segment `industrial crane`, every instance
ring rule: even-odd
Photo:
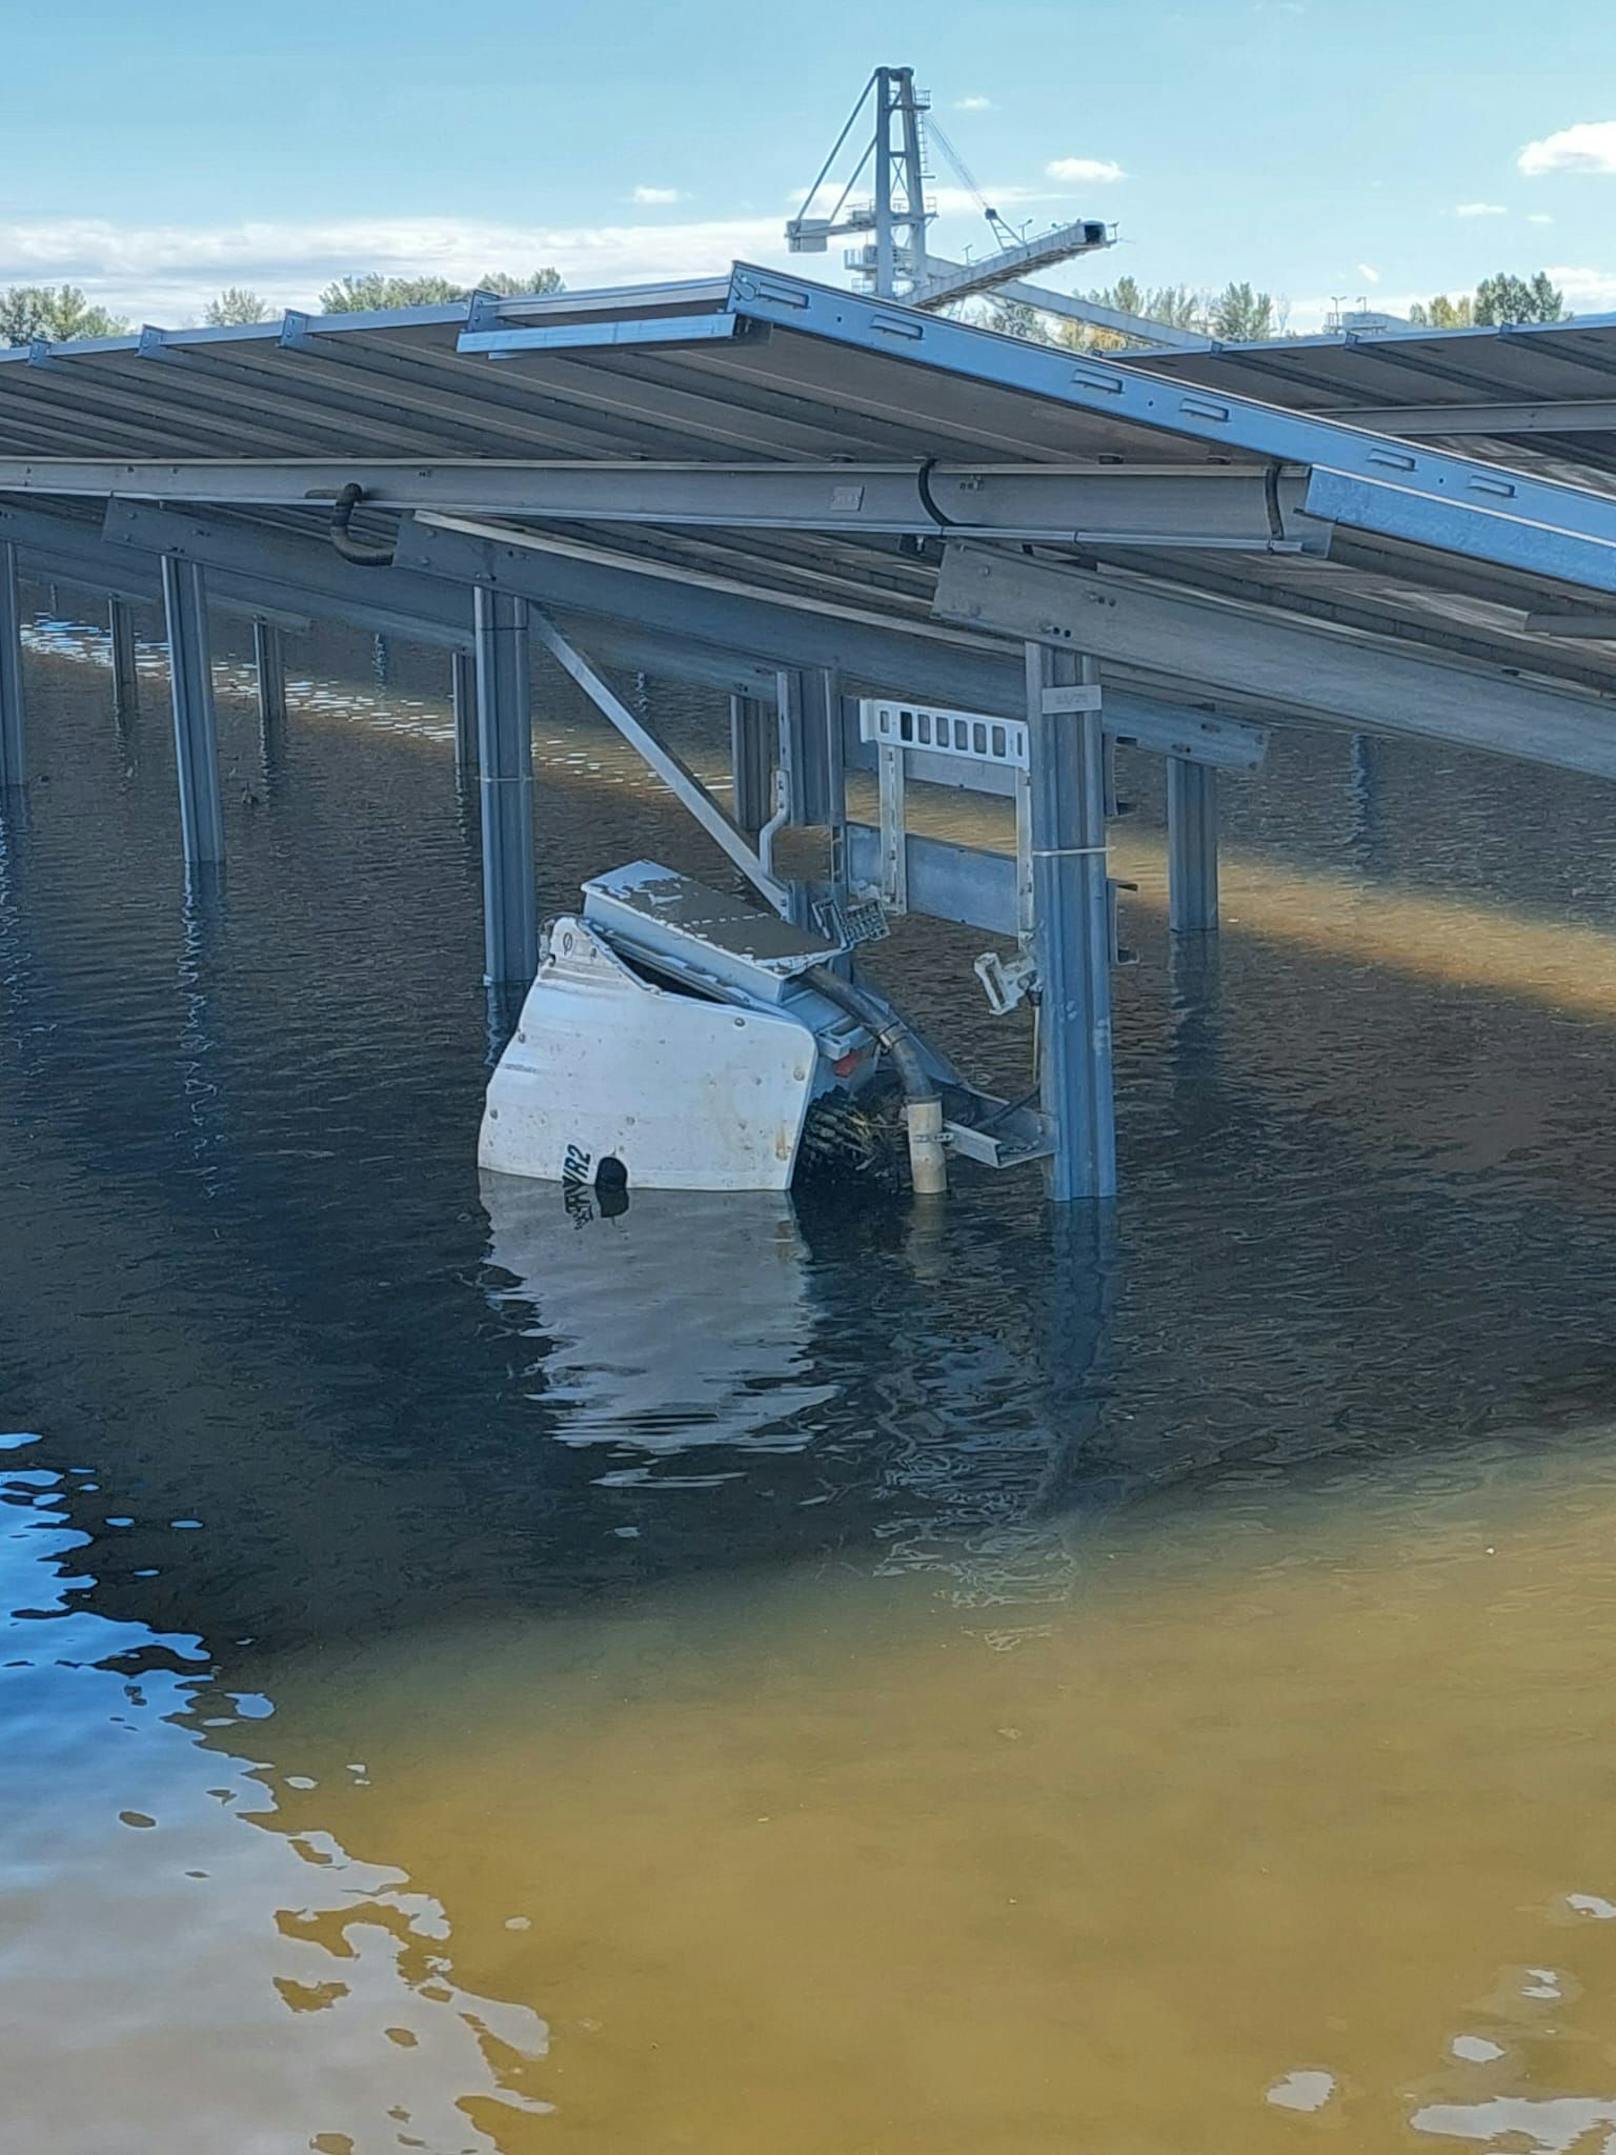
[[[961,156],[935,118],[923,125],[930,103],[914,86],[913,69],[880,67],[873,72],[797,215],[785,227],[792,253],[825,252],[832,237],[869,235],[864,244],[848,251],[844,259],[860,290],[927,308],[1000,287],[1037,270],[1114,244],[1114,231],[1102,221],[1078,220],[1030,237],[1015,232],[989,202]],[[978,204],[998,247],[978,262],[956,263],[929,255],[926,234],[937,211],[926,195],[925,143],[927,131]],[[828,215],[814,214],[822,189],[873,100],[873,128]],[[852,199],[867,171],[872,175],[869,199]]]

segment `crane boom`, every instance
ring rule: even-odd
[[[943,128],[931,118],[928,131],[979,207],[997,242],[997,251],[975,264],[944,263],[929,255],[928,230],[937,212],[925,193],[925,136],[922,123],[930,105],[907,67],[878,67],[871,75],[797,215],[784,229],[791,253],[824,253],[833,237],[858,237],[867,242],[846,252],[845,261],[859,288],[883,298],[903,298],[928,308],[1003,285],[1028,273],[1115,243],[1112,228],[1099,220],[1076,220],[1035,236],[1015,232],[989,203],[973,173]],[[814,214],[814,207],[873,97],[873,129],[828,215]],[[873,200],[851,200],[866,171],[873,171]]]

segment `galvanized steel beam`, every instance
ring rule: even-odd
[[[321,538],[124,501],[109,503],[103,529],[112,548],[172,552],[243,579],[260,592],[279,584],[309,610],[353,625],[415,641],[469,649],[472,641],[470,586],[478,580],[474,572],[451,579],[415,574],[406,566],[377,570],[344,563]],[[590,629],[590,639],[603,659],[615,666],[708,685],[726,692],[774,695],[774,665],[681,635],[676,621],[665,635],[631,618]],[[0,507],[0,534],[7,529],[11,513]],[[554,610],[565,629],[571,620],[565,609]]]
[[[345,485],[358,484],[370,508],[536,516],[565,521],[911,536],[950,534],[1121,546],[1202,546],[1267,551],[1325,545],[1316,521],[1297,525],[1306,481],[1232,466],[1195,472],[1091,470],[1050,465],[1015,468],[926,463],[716,464],[471,459],[400,462],[369,458],[256,460],[128,460],[0,457],[0,491],[242,507],[300,507],[334,500]]]
[[[908,910],[1013,939],[1020,930],[1016,862],[1012,857],[910,832],[904,850],[903,877]],[[850,882],[879,888],[884,881],[883,832],[872,826],[850,822],[846,827],[847,874]]]
[[[492,987],[527,986],[537,971],[537,901],[534,862],[533,782],[528,610],[522,599],[480,587],[474,592],[485,963],[485,982]]]
[[[1090,657],[1029,641],[1025,649],[1034,953],[1039,983],[1040,1100],[1053,1129],[1053,1150],[1046,1169],[1048,1194],[1055,1203],[1112,1198],[1116,1193],[1110,981],[1112,951],[1098,664]]]
[[[1476,436],[1497,437],[1544,433],[1616,432],[1616,399],[1574,399],[1507,402],[1458,402],[1427,405],[1353,406],[1333,414],[1349,423],[1396,436]]]
[[[523,593],[553,616],[599,615],[651,636],[685,636],[713,649],[771,659],[779,666],[838,669],[847,691],[906,696],[941,706],[1017,718],[1024,714],[1023,669],[989,639],[962,635],[926,622],[903,623],[877,613],[606,552],[573,542],[417,518],[401,527],[396,558],[401,568],[464,581],[484,581]],[[1107,722],[1118,735],[1148,749],[1244,766],[1260,761],[1267,738],[1263,729],[1212,711],[1196,711],[1126,689],[1108,691]]]
[[[284,654],[280,630],[263,616],[253,620],[254,665],[262,742],[267,753],[284,723],[286,715],[286,696]]]
[[[1266,547],[1286,536],[1285,521],[1302,503],[1303,481],[1284,479],[1276,495],[1264,473],[1226,469],[1203,472],[1100,472],[1044,465],[1013,469],[963,465],[888,464],[750,465],[562,462],[487,459],[389,462],[368,458],[257,460],[0,459],[0,490],[238,506],[299,506],[332,499],[349,482],[363,486],[369,507],[542,515],[565,520],[924,535],[943,530],[1137,544],[1208,542]]]
[[[757,835],[773,813],[769,737],[776,715],[760,698],[734,695],[730,698],[730,725],[733,821],[755,846]]]
[[[1169,921],[1172,932],[1186,935],[1211,933],[1218,928],[1218,820],[1217,775],[1213,769],[1171,757],[1166,766],[1169,902]]]
[[[1227,694],[1252,696],[1353,726],[1432,739],[1616,778],[1616,703],[1452,662],[1438,662],[1384,642],[1324,631],[1120,576],[1103,575],[976,547],[948,547],[934,605],[938,619],[1091,652],[1103,660],[1191,677]]]
[[[114,595],[109,601],[109,651],[112,680],[114,716],[120,725],[129,723],[138,713],[139,703],[138,661],[133,610],[127,599]]]
[[[777,911],[786,911],[787,889],[769,874],[743,834],[674,751],[624,705],[588,661],[541,610],[532,616],[534,632],[586,695],[707,834]]]
[[[1500,525],[1517,519],[1563,540],[1576,536],[1595,542],[1576,580],[1616,590],[1616,501],[1579,488],[1526,476],[1448,452],[1416,447],[1339,421],[1303,414],[1166,377],[1004,337],[962,323],[817,286],[749,265],[736,265],[731,303],[736,312],[817,341],[913,360],[929,370],[1043,398],[1105,416],[1109,421],[1182,436],[1230,453],[1395,485],[1430,501],[1425,542],[1455,553],[1517,565],[1518,534],[1501,534]]]
[[[785,778],[787,815],[791,824],[801,827],[826,826],[834,820],[840,788],[839,702],[833,676],[824,669],[781,669],[777,701],[779,722],[778,764]]]
[[[225,847],[204,571],[198,565],[165,555],[162,566],[169,653],[183,852],[188,865],[212,865],[223,860]]]
[[[473,654],[456,650],[451,656],[451,700],[455,739],[456,771],[462,780],[475,776],[478,768],[476,670]]]

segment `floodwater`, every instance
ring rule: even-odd
[[[1294,734],[1227,796],[1226,932],[1211,955],[1167,951],[1156,774],[1124,757],[1117,871],[1136,879],[1117,994],[1123,1206],[1052,1220],[1029,1181],[962,1171],[946,1208],[635,1196],[620,1218],[579,1218],[542,1186],[479,1180],[472,1155],[490,1031],[479,975],[475,805],[456,796],[439,659],[332,635],[294,646],[292,719],[266,757],[248,701],[224,697],[228,884],[184,897],[159,657],[140,718],[119,737],[101,647],[66,594],[35,623],[30,661],[36,783],[0,854],[0,2141],[4,2155],[370,2155],[371,2150],[829,2155],[1049,2155],[1352,2148],[1574,2155],[1616,2146],[1616,1140],[1616,852],[1603,788],[1423,749]],[[714,872],[667,802],[548,675],[539,724],[541,894],[554,910],[590,871],[644,854]],[[884,981],[984,1076],[1024,1085],[1029,1041],[976,1000],[973,937],[911,925],[879,954]],[[704,771],[723,763],[718,712],[654,685],[635,688]]]

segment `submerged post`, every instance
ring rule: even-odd
[[[25,778],[25,750],[23,705],[21,624],[16,547],[12,541],[0,541],[0,791],[21,787]]]
[[[463,783],[475,775],[478,768],[477,739],[477,674],[475,658],[472,653],[456,650],[451,656],[451,694],[455,741],[456,778]]]
[[[1041,991],[1039,1079],[1042,1109],[1054,1124],[1054,1151],[1047,1168],[1047,1193],[1054,1202],[1112,1198],[1116,1191],[1110,979],[1111,959],[1110,899],[1106,852],[1105,779],[1098,665],[1087,657],[1029,642],[1026,647],[1030,836],[1035,954]]]
[[[537,910],[533,858],[533,799],[528,614],[526,600],[480,585],[475,589],[475,648],[485,944],[485,979],[490,986],[529,985],[537,969]]]
[[[1211,766],[1178,756],[1169,756],[1166,765],[1170,929],[1177,934],[1214,933],[1218,927],[1218,807],[1216,770]]]
[[[113,597],[109,605],[109,636],[114,718],[119,726],[126,724],[137,715],[139,699],[137,654],[133,607],[129,601]]]
[[[253,643],[261,742],[267,755],[284,723],[286,711],[284,649],[281,632],[276,625],[256,617],[253,623]]]
[[[189,864],[213,864],[224,858],[224,834],[204,571],[198,564],[167,555],[162,556],[163,593],[168,637],[183,850]]]

